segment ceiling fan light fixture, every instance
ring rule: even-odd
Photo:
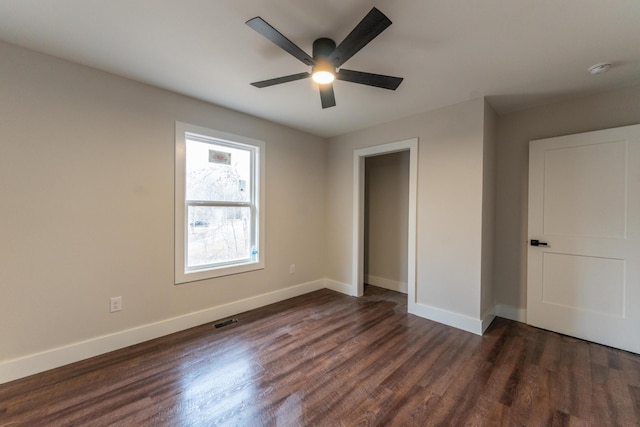
[[[312,77],[313,81],[319,84],[325,84],[332,83],[335,79],[335,75],[329,71],[325,71],[319,70],[321,71],[314,71],[312,75]]]
[[[328,60],[324,58],[316,58],[316,65],[313,67],[312,78],[313,81],[319,84],[327,84],[332,83],[335,79],[335,69],[332,63]]]

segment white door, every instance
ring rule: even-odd
[[[534,141],[530,141],[527,322],[531,325],[634,352],[640,353],[640,125],[625,127]]]

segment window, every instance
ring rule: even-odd
[[[264,142],[182,123],[176,121],[175,236],[176,240],[175,269],[175,280],[177,284],[264,268],[263,242],[264,238],[263,190],[264,186]]]

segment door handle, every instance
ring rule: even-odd
[[[530,244],[531,246],[542,247],[550,247],[550,245],[546,242],[542,242],[538,240],[534,239],[532,239],[530,240]]]

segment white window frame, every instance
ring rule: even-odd
[[[179,284],[263,269],[265,265],[264,237],[265,233],[264,197],[265,191],[265,142],[242,136],[227,133],[181,122],[176,122],[175,127],[175,271],[175,284]],[[252,175],[254,194],[250,203],[191,202],[186,200],[186,148],[187,134],[191,134],[201,139],[210,139],[212,143],[243,149],[252,148],[254,159]],[[200,268],[187,268],[187,210],[189,205],[196,206],[252,206],[252,215],[256,215],[256,221],[252,221],[257,228],[254,246],[257,252],[251,259]]]

